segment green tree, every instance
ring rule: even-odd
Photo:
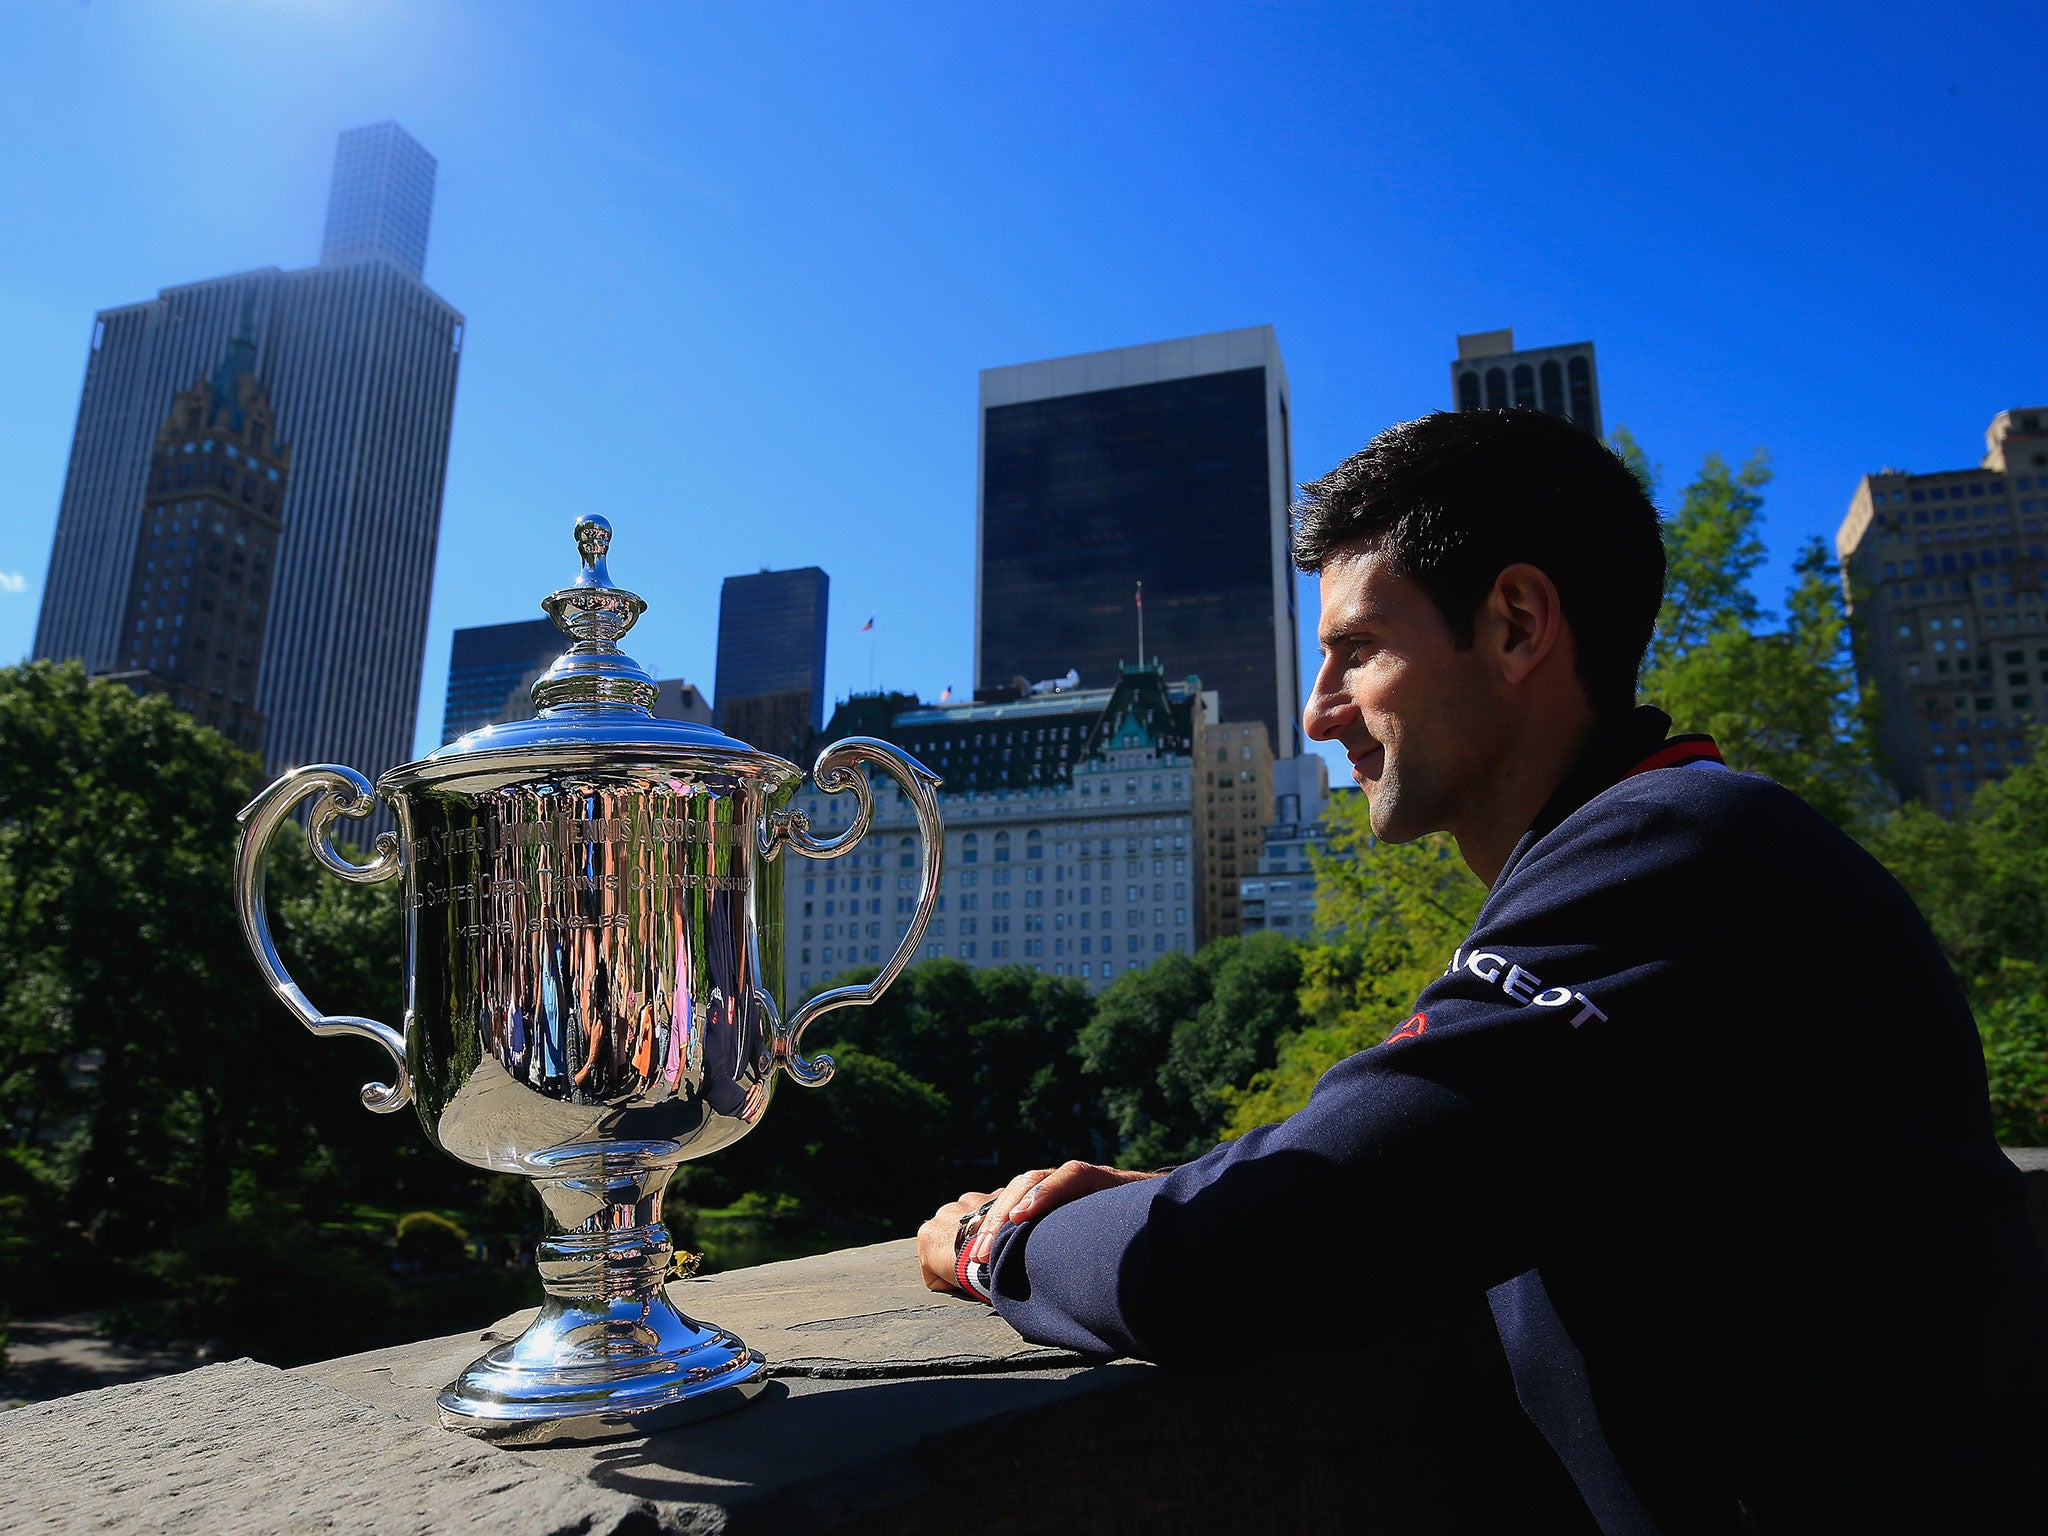
[[[727,1204],[744,1193],[779,1200],[799,1211],[806,1226],[848,1241],[908,1230],[960,1191],[958,1178],[944,1154],[944,1135],[950,1107],[945,1095],[901,1066],[843,1040],[821,1047],[836,1062],[833,1079],[816,1090],[782,1082],[762,1123],[737,1145],[692,1168],[686,1186],[692,1199],[705,1200],[715,1188]]]
[[[1667,565],[1666,589],[1641,685],[1641,697],[1671,715],[1676,729],[1712,734],[1733,768],[1765,774],[1792,789],[1844,828],[1865,828],[1889,809],[1891,799],[1873,765],[1871,731],[1874,710],[1857,683],[1839,571],[1817,539],[1800,551],[1782,625],[1773,629],[1751,585],[1767,551],[1757,531],[1771,470],[1761,451],[1737,470],[1710,454],[1663,526]],[[1626,431],[1616,431],[1616,447],[1653,490],[1658,476]]]
[[[119,685],[89,682],[79,665],[36,664],[0,671],[0,1106],[13,1148],[54,1163],[67,1212],[105,1253],[135,1252],[174,1221],[225,1202],[238,1147],[262,1109],[252,1054],[231,1041],[261,1003],[261,989],[235,927],[227,888],[237,809],[258,782],[256,760],[156,699],[140,699]]]
[[[1273,1062],[1222,1096],[1227,1103],[1226,1133],[1233,1136],[1285,1117],[1304,1105],[1317,1080],[1340,1060],[1379,1043],[1404,1019],[1422,989],[1441,972],[1476,918],[1485,891],[1446,836],[1432,836],[1401,846],[1373,838],[1366,795],[1333,796],[1325,813],[1329,850],[1312,856],[1317,874],[1317,924],[1324,938],[1305,951],[1297,1007],[1303,1025],[1280,1041]]]
[[[1996,1130],[2007,1145],[2048,1145],[2048,953],[2048,763],[2048,733],[2037,739],[2033,759],[1978,791],[1967,814],[1946,821],[1915,801],[1871,829],[1867,843],[1912,895],[1929,921],[1972,1005],[1985,1053]]]
[[[1195,1157],[1219,1140],[1231,1111],[1233,1087],[1270,1063],[1280,1040],[1302,1028],[1297,996],[1301,984],[1303,947],[1279,934],[1268,932],[1216,940],[1192,956],[1171,953],[1142,970],[1122,975],[1097,998],[1094,1015],[1078,1039],[1082,1066],[1098,1085],[1116,1128],[1119,1160],[1128,1166],[1154,1166]]]
[[[832,1014],[831,1023],[848,1042],[897,1066],[938,1091],[949,1106],[941,1126],[946,1159],[960,1170],[1020,1169],[1106,1146],[1094,1087],[1084,1080],[1075,1042],[1091,1015],[1091,998],[1078,982],[1014,966],[975,970],[949,958],[911,965],[873,1007]],[[837,983],[866,979],[875,973],[864,967],[835,979]]]
[[[910,966],[874,1006],[828,1015],[838,1043],[825,1047],[839,1065],[834,1080],[814,1092],[782,1084],[763,1124],[729,1152],[690,1167],[686,1183],[690,1199],[706,1206],[728,1205],[748,1192],[795,1201],[818,1220],[899,1226],[912,1212],[920,1217],[963,1189],[1072,1156],[1105,1156],[1112,1146],[1094,1085],[1083,1077],[1074,1041],[1090,1017],[1091,999],[1077,982],[1015,967],[976,970],[946,958]],[[875,969],[859,968],[833,978],[835,986],[869,979]]]
[[[271,997],[248,953],[232,905],[236,812],[262,780],[257,760],[170,706],[62,664],[0,668],[0,1225],[0,1305],[19,1311],[111,1301],[200,1281],[226,1295],[218,1265],[257,1248],[224,1235],[204,1261],[186,1262],[203,1229],[248,1231],[261,1192],[260,1225],[317,1248],[310,1224],[369,1192],[386,1199],[425,1146],[415,1126],[364,1114],[355,1087],[377,1064],[367,1051],[314,1040]],[[331,1009],[395,1018],[401,1005],[395,888],[346,887],[317,875],[302,846],[283,839],[272,877],[279,939],[309,991]],[[407,1182],[416,1204],[467,1184],[465,1171],[434,1153]]]

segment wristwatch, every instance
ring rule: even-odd
[[[991,1301],[989,1290],[989,1264],[971,1262],[969,1242],[996,1201],[992,1198],[975,1211],[962,1216],[956,1234],[954,1279],[957,1288],[973,1299],[988,1305]]]
[[[975,1210],[965,1213],[959,1218],[954,1243],[956,1257],[978,1230],[980,1223],[995,1205],[995,1198],[991,1197]]]

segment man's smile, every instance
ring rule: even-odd
[[[1375,744],[1370,747],[1348,752],[1354,780],[1362,786],[1377,780],[1384,763],[1385,750],[1383,745]]]

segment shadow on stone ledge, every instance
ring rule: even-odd
[[[776,1381],[757,1403],[725,1417],[640,1440],[498,1453],[653,1507],[671,1531],[952,1535],[967,1505],[988,1533],[1290,1532],[1337,1528],[1369,1533],[1590,1533],[1591,1527],[1562,1470],[1520,1413],[1483,1300],[1413,1321],[1368,1348],[1342,1354],[1275,1351],[1256,1372],[1210,1379],[1129,1362],[1103,1364],[1025,1343],[984,1307],[927,1293],[916,1282],[912,1244],[905,1240],[684,1282],[671,1291],[684,1310],[730,1327],[775,1362]],[[485,1342],[523,1327],[524,1313],[484,1331],[300,1368],[297,1373],[423,1425],[434,1422],[433,1395]]]

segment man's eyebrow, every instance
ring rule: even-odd
[[[1368,633],[1376,626],[1372,615],[1355,613],[1346,615],[1327,625],[1319,625],[1317,635],[1318,644],[1326,647],[1336,641]]]
[[[1350,633],[1377,628],[1382,620],[1383,616],[1377,606],[1367,603],[1359,606],[1326,614],[1323,619],[1330,633]]]

